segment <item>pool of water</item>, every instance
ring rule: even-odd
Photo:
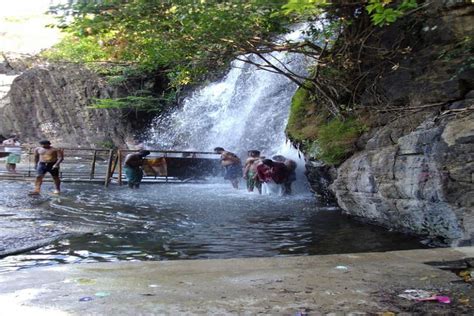
[[[138,191],[113,185],[106,189],[101,185],[81,184],[65,184],[63,194],[58,198],[45,193],[53,188],[50,183],[45,184],[43,196],[36,198],[26,197],[31,184],[1,182],[4,194],[0,198],[0,223],[15,222],[34,233],[39,226],[50,227],[74,234],[37,249],[0,259],[0,272],[53,264],[147,260],[204,259],[326,254],[425,248],[419,240],[405,235],[390,232],[381,228],[356,222],[342,215],[338,209],[318,207],[315,199],[309,192],[287,197],[263,196],[243,190],[233,190],[228,183],[186,184],[144,184]]]

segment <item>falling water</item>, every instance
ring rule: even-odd
[[[44,265],[81,262],[104,262],[148,260],[197,259],[319,254],[418,248],[422,247],[416,240],[350,221],[336,210],[316,207],[313,195],[304,190],[301,176],[297,195],[282,197],[266,196],[234,189],[221,183],[148,185],[132,191],[125,187],[111,186],[106,190],[97,185],[65,183],[61,197],[45,195],[35,198],[25,198],[30,187],[17,183],[1,181],[0,210],[0,235],[0,252],[43,247],[24,254],[0,259],[0,273]],[[218,145],[239,154],[243,159],[248,149],[260,149],[265,156],[279,153],[298,161],[298,152],[287,143],[285,133],[292,97],[298,86],[284,76],[261,70],[247,62],[233,61],[231,69],[224,78],[197,91],[184,101],[180,109],[156,120],[151,130],[149,144],[152,148],[209,151]],[[303,55],[275,53],[265,57],[298,73],[304,74],[308,64]],[[295,32],[285,38],[293,39],[302,32]],[[248,55],[249,60],[259,62],[258,56]],[[51,184],[45,183],[43,190],[51,189]],[[303,160],[298,165],[303,169]]]
[[[163,149],[193,150],[208,151],[218,146],[244,156],[247,150],[254,149],[260,150],[266,157],[278,153],[298,159],[298,152],[288,144],[285,132],[290,110],[291,99],[298,86],[285,76],[260,69],[256,66],[240,60],[236,60],[231,63],[232,68],[222,80],[208,85],[197,91],[185,100],[179,110],[157,119],[154,123],[152,131],[151,143]],[[264,56],[280,68],[286,67],[297,74],[305,75],[308,63],[304,55],[292,53],[273,53]],[[261,63],[260,58],[254,54],[244,56],[254,63]],[[293,39],[301,34],[301,29],[286,36],[286,40]]]

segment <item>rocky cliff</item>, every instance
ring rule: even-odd
[[[332,179],[327,180],[330,190],[345,213],[395,230],[428,236],[445,244],[462,245],[474,243],[474,66],[472,57],[474,30],[474,6],[467,1],[441,1],[430,4],[426,9],[425,19],[409,26],[410,32],[404,34],[403,42],[406,52],[394,62],[392,68],[376,78],[378,95],[382,96],[383,104],[376,104],[373,93],[367,92],[362,98],[363,107],[370,108],[370,120],[379,122],[358,139],[356,152],[336,168],[322,167],[310,167],[310,175],[318,177],[322,174]],[[373,45],[390,47],[398,34],[407,29],[406,22],[396,24],[385,30],[381,40]],[[323,190],[322,180],[318,179],[313,185],[321,197],[328,197],[328,193]]]
[[[93,72],[80,65],[69,64],[57,65],[51,64],[43,65],[37,61],[28,65],[20,62],[13,65],[11,61],[7,65],[4,61],[2,72],[10,78],[14,78],[0,101],[0,135],[7,136],[12,133],[18,133],[22,142],[36,143],[39,139],[50,139],[55,145],[100,147],[124,144],[126,140],[133,137],[134,131],[133,116],[120,110],[101,110],[88,108],[93,99],[115,97],[121,92],[107,84],[105,80]]]
[[[473,158],[474,152],[474,113],[458,117],[455,113],[440,116],[436,112],[411,119],[421,121],[411,132],[396,134],[402,130],[392,123],[380,129],[369,140],[364,150],[355,154],[341,165],[337,170],[337,177],[332,187],[338,202],[345,212],[394,229],[428,236],[439,239],[446,243],[469,244],[474,240],[474,188],[473,184],[474,166]],[[465,103],[474,106],[474,99],[469,99]]]

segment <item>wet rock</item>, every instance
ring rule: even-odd
[[[306,176],[310,184],[312,190],[315,194],[318,199],[318,202],[324,205],[335,205],[336,201],[335,197],[332,192],[328,189],[331,183],[333,182],[336,175],[335,172],[335,168],[315,162],[309,161],[306,165]]]
[[[332,186],[341,207],[349,214],[369,219],[381,225],[403,231],[441,237],[454,244],[471,244],[474,240],[474,223],[472,211],[474,204],[473,178],[474,166],[474,113],[463,117],[450,116],[437,120],[434,116],[430,116],[413,131],[397,139],[395,144],[378,147],[371,147],[351,157],[338,168],[337,178]],[[373,137],[385,137],[383,132]],[[367,143],[381,143],[374,140]]]

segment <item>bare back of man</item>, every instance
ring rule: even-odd
[[[240,164],[240,159],[233,153],[226,151],[225,151],[221,153],[221,162],[222,166],[228,166],[234,164]]]

